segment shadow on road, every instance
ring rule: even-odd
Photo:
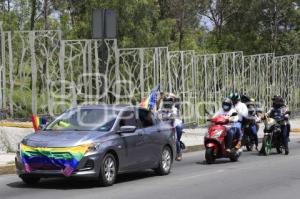
[[[82,179],[76,178],[49,178],[47,179],[41,179],[40,183],[39,183],[35,185],[28,185],[24,183],[23,183],[21,179],[18,181],[7,184],[8,187],[16,188],[20,188],[27,189],[25,188],[36,189],[56,189],[61,190],[82,189],[101,188],[97,183],[95,180]],[[123,174],[118,175],[117,180],[115,184],[119,184],[131,181],[133,181],[158,176],[152,171],[145,171],[143,172],[138,172]]]
[[[207,164],[207,162],[205,160],[200,162],[196,162],[196,164],[204,165],[211,166],[212,165],[225,164],[232,163],[230,164],[234,163],[228,159],[227,159],[223,158],[225,159],[220,159],[214,160],[216,161],[212,164]]]

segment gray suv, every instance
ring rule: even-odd
[[[117,174],[121,173],[149,169],[153,169],[158,175],[166,175],[170,173],[174,157],[176,153],[175,140],[175,131],[169,123],[160,120],[154,112],[138,107],[119,105],[91,105],[72,109],[65,112],[50,123],[40,131],[25,137],[20,144],[19,149],[16,154],[15,162],[18,176],[27,184],[37,184],[42,177],[68,177],[73,176],[95,178],[102,186],[109,186],[114,184]],[[85,149],[83,152],[75,151]],[[81,146],[89,146],[85,148]]]

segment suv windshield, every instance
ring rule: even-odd
[[[94,131],[92,130],[101,131],[109,131],[113,126],[119,113],[120,112],[112,109],[96,108],[97,109],[84,108],[76,108],[78,109],[73,109],[66,112],[61,115],[47,126],[44,130],[60,130],[73,131],[71,130],[78,131]]]

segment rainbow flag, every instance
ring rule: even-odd
[[[41,125],[45,125],[47,122],[48,121],[44,118],[41,118],[35,115],[32,115],[32,121],[34,130],[37,131],[41,129]]]
[[[66,176],[71,176],[73,172],[77,167],[80,161],[88,150],[90,146],[89,144],[72,147],[60,148],[51,148],[35,147],[27,146],[21,143],[20,149],[22,161],[26,173],[30,173],[34,170],[61,170],[62,174]]]
[[[152,110],[155,108],[157,100],[157,94],[160,89],[160,85],[157,85],[151,92],[149,96],[146,98],[144,98],[140,104],[140,106],[147,109]]]

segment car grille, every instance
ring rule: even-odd
[[[30,162],[29,160],[28,163],[33,170],[60,170],[61,168],[53,162],[54,161],[49,158],[54,158],[54,156],[56,160],[63,159],[71,159],[72,157],[72,155],[68,152],[46,152],[48,153],[42,152],[44,153],[36,152],[28,152],[32,158]],[[35,163],[35,158],[40,158],[40,157],[44,158],[43,161],[44,162]]]

